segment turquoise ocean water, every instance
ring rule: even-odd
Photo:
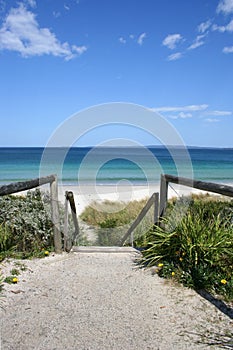
[[[85,147],[81,148],[72,148],[68,150],[60,148],[46,150],[46,153],[43,148],[0,148],[0,185],[6,184],[17,181],[22,181],[54,173],[58,173],[60,183],[71,185],[86,184],[95,182],[98,185],[113,185],[120,182],[122,183],[130,182],[135,185],[144,185],[148,183],[158,183],[160,178],[161,173],[165,173],[187,177],[192,177],[199,180],[232,184],[233,182],[233,149],[205,148],[188,148],[188,151],[177,148],[166,149],[165,147],[153,147],[143,148],[129,147],[92,148]]]

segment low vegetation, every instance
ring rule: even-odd
[[[175,200],[169,204],[166,217],[162,221],[160,226],[157,226],[147,232],[143,237],[143,243],[147,247],[143,252],[142,264],[145,266],[156,266],[159,276],[172,279],[182,283],[184,285],[198,290],[202,289],[215,294],[224,296],[225,299],[233,301],[233,202],[209,197],[196,197],[189,200],[189,205],[185,215],[181,216],[182,208],[186,208],[187,198],[182,198],[177,201]],[[176,211],[172,211],[176,203]]]
[[[84,212],[81,214],[80,218],[87,223],[96,227],[97,237],[95,244],[102,246],[111,246],[118,245],[120,240],[121,239],[132,222],[137,216],[146,203],[146,198],[145,200],[135,201],[127,202],[129,203],[121,202],[105,201],[101,203],[97,203],[95,202],[91,205],[85,208]],[[141,226],[135,230],[135,236],[139,235],[140,237],[142,231],[148,230],[152,223],[152,216],[149,220],[144,220],[143,227]]]
[[[144,200],[136,201],[132,201],[128,203],[122,202],[116,202],[107,200],[101,203],[93,202],[91,206],[86,207],[84,211],[81,215],[81,219],[91,225],[95,226],[104,225],[104,222],[108,227],[112,227],[111,224],[115,226],[120,226],[128,224],[135,219],[140,211],[146,203],[146,199]],[[110,225],[107,225],[108,221]]]
[[[34,191],[28,191],[26,196],[6,196],[0,197],[0,261],[7,257],[24,258],[28,258],[34,256],[44,256],[44,250],[53,250],[53,232],[50,211],[49,196],[45,193],[42,194],[38,189]]]

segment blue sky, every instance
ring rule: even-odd
[[[0,0],[0,105],[1,133],[0,146],[44,146],[55,129],[69,117],[79,111],[92,106],[112,102],[127,102],[141,105],[160,113],[173,125],[187,145],[219,147],[233,147],[233,0],[18,0]],[[80,145],[94,144],[99,141],[98,131],[107,137],[114,136],[115,130],[100,128],[80,139]],[[139,137],[140,142],[150,145],[153,141],[150,136],[142,132]],[[135,132],[121,126],[120,132],[126,137],[132,138]]]

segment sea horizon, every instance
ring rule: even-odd
[[[224,146],[206,146],[186,145],[174,145],[170,144],[172,145],[165,145],[167,146],[161,145],[138,145],[140,146],[131,145],[123,146],[119,145],[115,146],[107,145],[91,145],[71,146],[55,146],[51,147],[43,146],[0,146],[0,149],[37,149],[35,148],[42,149],[50,148],[53,149],[58,149],[63,148],[61,149],[74,148],[97,148],[127,148],[173,148],[198,149],[220,149],[233,150],[233,145],[232,147]]]
[[[21,147],[0,147],[0,185],[26,180],[55,173],[59,175],[59,184],[64,184],[68,186],[77,185],[86,185],[94,183],[101,186],[122,185],[126,185],[130,183],[134,185],[158,184],[160,180],[160,176],[165,173],[178,176],[187,177],[191,177],[199,180],[226,184],[233,183],[233,148],[219,147],[177,146],[148,145],[150,146],[137,147],[133,146],[111,147],[96,146],[53,147],[49,148],[37,146],[33,147],[29,146]],[[64,164],[60,164],[61,155],[67,150],[68,151],[64,159]],[[46,154],[45,159],[42,157]]]

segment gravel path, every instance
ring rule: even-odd
[[[211,349],[232,349],[229,344],[232,339],[233,322],[230,318],[222,313],[210,303],[191,290],[166,283],[156,275],[152,275],[150,270],[139,269],[134,263],[135,255],[131,253],[66,253],[25,262],[28,267],[19,277],[19,283],[15,285],[5,285],[5,298],[1,298],[1,339],[0,350],[7,350],[110,350],[142,350],[146,349],[161,350],[177,350],[182,349],[196,350],[209,348],[208,343],[212,343]],[[13,260],[12,263],[2,265],[2,270],[6,275],[14,264]],[[217,345],[219,341],[226,345]]]

